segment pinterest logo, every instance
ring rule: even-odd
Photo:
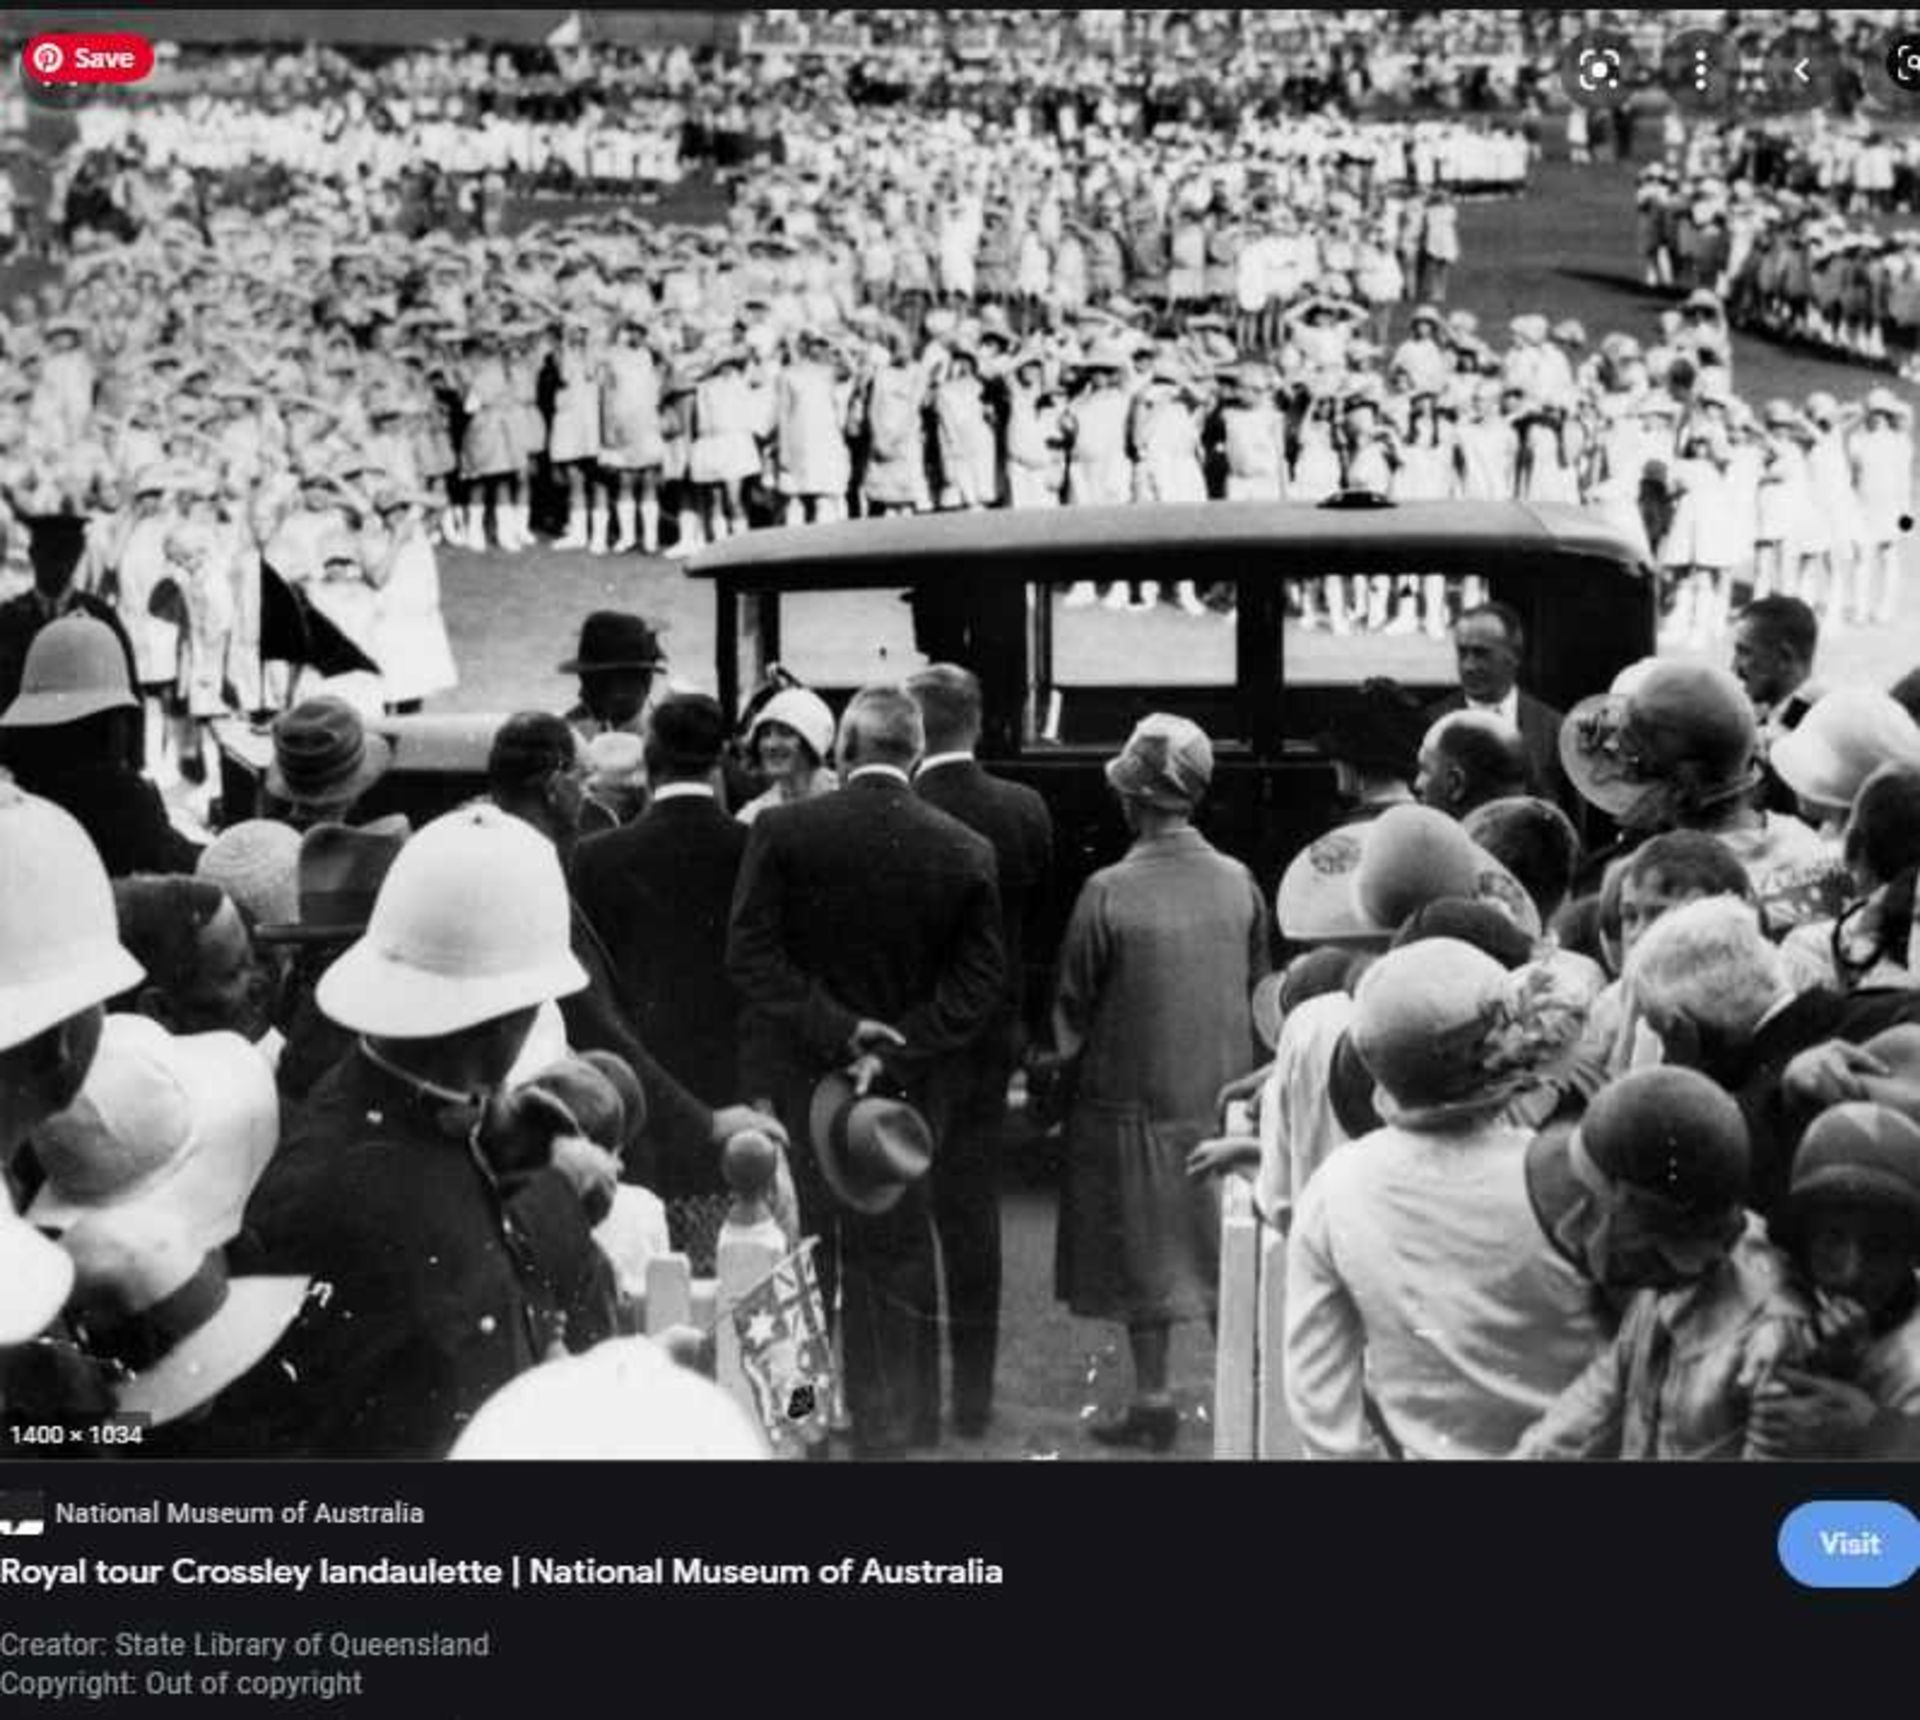
[[[57,76],[65,66],[65,52],[58,43],[50,40],[43,40],[33,47],[30,54],[30,62],[35,73],[41,77],[50,79]]]

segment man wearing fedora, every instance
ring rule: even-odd
[[[585,618],[575,656],[559,665],[559,673],[579,676],[579,703],[566,714],[584,741],[614,730],[644,734],[645,717],[657,675],[666,663],[655,629],[636,614],[597,610]]]
[[[984,839],[913,794],[909,775],[925,749],[921,712],[905,689],[877,685],[856,693],[842,720],[838,750],[846,778],[841,792],[769,810],[752,828],[733,905],[727,965],[744,998],[743,1084],[806,1148],[797,1154],[796,1176],[804,1228],[821,1238],[822,1286],[830,1305],[839,1283],[848,1403],[859,1453],[879,1457],[939,1442],[938,1292],[924,1170],[981,1038],[1005,1008],[1007,979],[993,849]],[[864,1114],[851,1105],[883,1077],[919,1114]]]
[[[257,1186],[229,1258],[234,1274],[305,1274],[333,1286],[328,1300],[286,1336],[283,1369],[261,1375],[234,1414],[278,1456],[440,1458],[486,1396],[557,1349],[581,1350],[611,1333],[613,1285],[590,1235],[617,1182],[617,1160],[582,1138],[556,1137],[537,1166],[503,1164],[501,1091],[541,1007],[580,988],[586,976],[571,954],[566,886],[553,847],[515,818],[478,805],[433,821],[406,844],[382,883],[366,933],[325,972],[316,990],[319,1008],[356,1038],[351,1052],[316,1087]]]
[[[1025,930],[1034,905],[1052,870],[1053,828],[1047,805],[1034,789],[990,776],[973,757],[982,729],[982,694],[976,675],[954,664],[937,664],[914,676],[908,687],[923,713],[927,751],[914,776],[915,793],[990,841],[996,857],[1006,975],[1003,1007],[968,1061],[966,1090],[956,1098],[932,1178],[932,1214],[940,1239],[953,1367],[954,1425],[962,1436],[979,1437],[990,1418],[998,1331],[1001,1276],[998,1175],[1009,1085],[1025,1040]]]

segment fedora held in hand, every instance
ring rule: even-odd
[[[926,1118],[903,1100],[876,1092],[858,1093],[849,1074],[837,1071],[823,1078],[815,1088],[809,1111],[809,1137],[817,1165],[836,1197],[851,1210],[874,1217],[891,1209],[911,1185],[926,1176],[932,1165],[935,1142]]]

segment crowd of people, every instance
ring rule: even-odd
[[[1891,227],[1878,217],[1915,207],[1911,148],[1864,127],[1807,134],[1736,127],[1696,134],[1680,163],[1643,171],[1638,197],[1643,275],[1648,284],[1684,291],[1704,287],[1724,296],[1733,325],[1898,373],[1906,380],[1920,378],[1920,229]]]
[[[64,196],[110,165],[51,282],[7,320],[0,357],[0,519],[19,591],[0,623],[0,1407],[50,1417],[146,1410],[149,1456],[446,1456],[579,1452],[578,1367],[608,1376],[601,1454],[749,1455],[769,1442],[710,1381],[711,1333],[640,1337],[648,1262],[737,1225],[811,1257],[839,1345],[837,1408],[856,1455],[894,1457],[994,1428],[1003,1298],[997,1185],[1014,1077],[1064,1141],[1056,1293],[1073,1313],[1126,1329],[1134,1393],[1090,1439],[1157,1453],[1180,1442],[1171,1335],[1216,1313],[1219,1176],[1244,1174],[1288,1243],[1286,1401],[1310,1456],[1912,1456],[1920,1407],[1920,730],[1917,689],[1818,688],[1818,637],[1899,614],[1898,544],[1913,515],[1911,408],[1893,391],[1744,401],[1729,328],[1777,313],[1904,350],[1886,286],[1827,263],[1831,229],[1705,156],[1642,182],[1648,280],[1686,292],[1650,342],[1525,313],[1496,331],[1448,302],[1460,193],[1523,183],[1525,141],[1464,121],[1148,111],[1094,85],[1033,121],[1055,84],[884,101],[842,69],[782,106],[743,61],[703,93],[664,60],[633,83],[652,138],[744,137],[724,226],[655,226],[623,211],[499,232],[507,174],[597,178],[604,116],[450,113],[444,54],[291,91],[269,116],[234,94],[83,116]],[[1333,496],[1585,505],[1659,566],[1676,637],[1730,651],[1730,669],[1650,659],[1563,715],[1520,687],[1521,621],[1466,580],[1408,594],[1321,580],[1297,625],[1452,638],[1460,691],[1432,709],[1383,683],[1324,745],[1349,806],[1271,890],[1203,834],[1214,742],[1186,718],[1149,716],[1105,768],[1129,843],[1080,886],[1041,1013],[1026,1008],[1037,911],[1061,865],[1046,801],[982,769],[980,664],[941,664],[833,708],[799,684],[766,686],[733,730],[715,701],[665,684],[658,630],[625,610],[586,618],[573,708],[537,692],[493,737],[485,801],[427,821],[381,806],[393,759],[374,723],[453,688],[439,552],[685,553],[761,525],[940,510]],[[216,818],[214,723],[236,713],[272,731],[260,816]],[[427,137],[489,193],[450,226],[412,194],[400,150]],[[1150,601],[1088,580],[1066,605]],[[1166,601],[1208,603],[1169,568]]]
[[[760,1455],[770,1434],[706,1381],[711,1348],[695,1328],[642,1337],[647,1269],[710,1210],[814,1261],[853,1455],[889,1458],[988,1436],[994,1424],[1003,1289],[997,1190],[1013,1076],[1023,1070],[1031,1121],[1065,1128],[1055,1292],[1076,1315],[1126,1328],[1134,1390],[1087,1438],[1152,1454],[1176,1448],[1185,1422],[1169,1378],[1173,1331],[1217,1313],[1220,1176],[1250,1177],[1261,1214],[1288,1234],[1284,1382],[1292,1424],[1309,1457],[1709,1458],[1914,1456],[1920,1436],[1920,721],[1920,690],[1819,689],[1814,612],[1778,595],[1742,612],[1733,669],[1649,658],[1562,717],[1518,687],[1519,617],[1484,604],[1456,624],[1460,691],[1429,709],[1385,681],[1325,740],[1348,810],[1288,866],[1273,898],[1199,827],[1216,768],[1210,737],[1185,717],[1150,715],[1105,766],[1130,845],[1083,883],[1052,965],[1051,1007],[1031,1032],[1020,981],[1056,853],[1047,803],[980,767],[980,683],[954,663],[856,693],[841,715],[791,684],[756,699],[737,748],[716,702],[660,687],[658,639],[640,616],[607,611],[582,627],[575,711],[518,713],[493,738],[486,799],[424,823],[372,812],[391,755],[346,703],[321,694],[279,718],[261,812],[198,848],[172,830],[128,743],[139,709],[122,643],[90,613],[46,624],[0,721],[0,1115],[7,1129],[0,1388],[16,1420],[144,1411],[143,1456]],[[639,750],[623,801],[611,739]]]

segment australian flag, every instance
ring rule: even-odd
[[[818,1239],[810,1238],[731,1308],[731,1316],[739,1343],[742,1368],[751,1386],[760,1420],[777,1455],[792,1455],[827,1438],[834,1399],[833,1349],[827,1330],[824,1302],[810,1255]]]

